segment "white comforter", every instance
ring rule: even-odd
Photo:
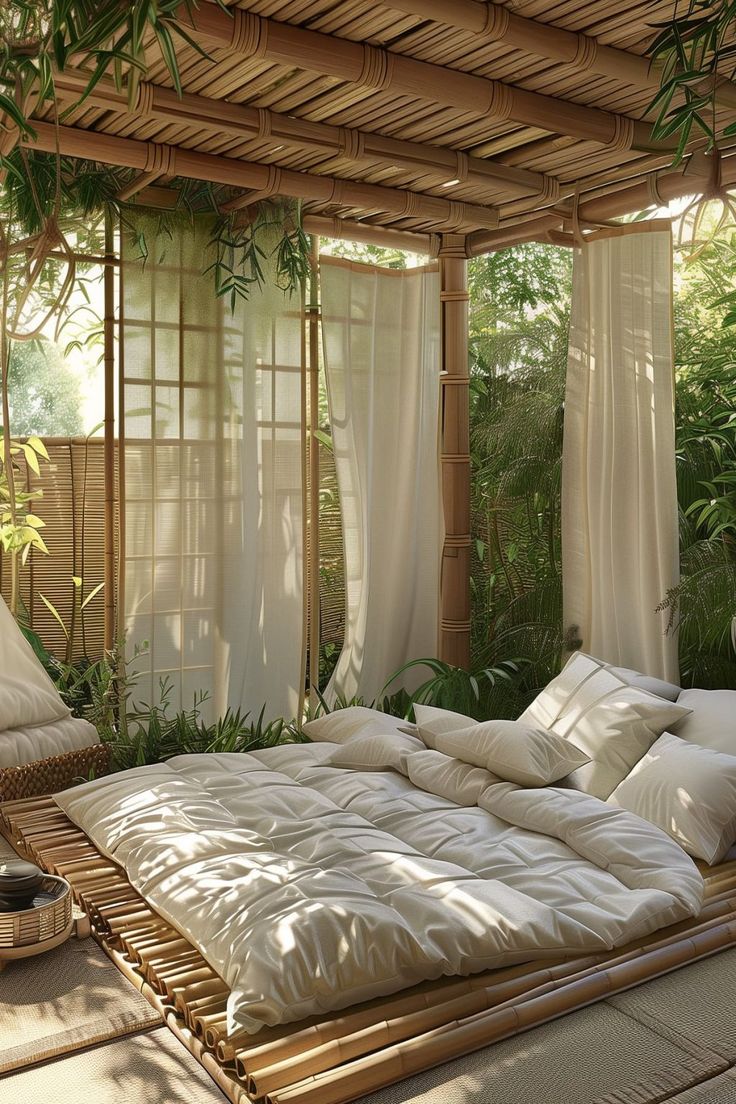
[[[335,744],[283,746],[246,755],[185,756],[89,783],[55,797],[58,803],[101,849],[125,867],[134,886],[193,942],[230,986],[229,1029],[250,1031],[339,1008],[442,975],[464,974],[523,961],[609,949],[700,911],[703,884],[694,863],[668,836],[633,815],[576,791],[555,788],[523,789],[507,783],[483,785],[483,772],[473,769],[473,785],[457,791],[455,761],[431,751],[409,755],[401,769],[415,780],[393,771],[352,772],[321,764]],[[450,792],[465,805],[441,795]]]

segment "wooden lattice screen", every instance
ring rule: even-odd
[[[35,505],[35,511],[47,524],[42,534],[50,552],[48,556],[34,552],[21,572],[21,595],[31,626],[49,650],[62,659],[66,654],[67,642],[63,631],[40,597],[45,596],[58,611],[67,629],[71,630],[74,604],[73,576],[82,577],[84,596],[104,580],[104,441],[100,438],[45,438],[50,463],[42,462],[40,477],[21,464],[21,479],[29,489],[41,489],[44,495]],[[104,653],[104,596],[101,591],[89,604],[72,634],[74,659],[86,655],[93,660]],[[10,576],[6,557],[0,554],[0,590],[5,598],[9,600]]]

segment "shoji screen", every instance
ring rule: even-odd
[[[228,705],[258,712],[265,703],[267,716],[295,714],[301,675],[301,627],[302,615],[301,324],[298,298],[291,301],[273,285],[230,310],[229,301],[216,297],[212,272],[211,219],[177,219],[170,230],[160,234],[153,216],[140,216],[134,229],[123,232],[123,290],[121,360],[122,480],[124,529],[123,619],[131,668],[139,672],[134,697],[139,702],[158,701],[161,679],[170,683],[172,707],[190,707],[196,694],[207,693],[206,716],[220,716]],[[148,260],[141,264],[138,235],[145,236]],[[144,654],[131,658],[145,644]]]

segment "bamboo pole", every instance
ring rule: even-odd
[[[470,458],[469,421],[468,312],[467,265],[464,239],[453,235],[443,235],[439,256],[442,333],[442,394],[441,463],[445,532],[441,581],[439,639],[439,658],[456,666],[468,668],[470,664]]]
[[[47,152],[55,152],[57,148],[62,155],[77,157],[147,172],[154,163],[167,162],[167,175],[178,176],[241,188],[253,188],[267,195],[282,195],[366,209],[376,209],[403,218],[421,218],[453,229],[460,225],[497,226],[499,214],[493,209],[473,204],[457,202],[405,190],[294,171],[218,155],[206,154],[175,146],[146,142],[33,120],[35,137],[25,136],[25,145]]]
[[[236,7],[226,12],[213,3],[206,3],[190,14],[179,8],[182,19],[201,37],[238,55],[259,59],[263,58],[296,68],[333,76],[369,89],[420,98],[468,111],[478,116],[511,121],[555,134],[565,134],[623,151],[634,149],[651,150],[674,149],[673,143],[653,141],[649,124],[625,116],[546,95],[369,45],[267,19]]]
[[[474,0],[386,0],[387,7],[468,31],[485,41],[500,42],[536,56],[561,62],[578,71],[596,73],[632,86],[657,90],[660,86],[661,70],[646,57],[600,43],[595,37],[561,28],[551,23],[540,22],[509,10],[505,5]],[[736,107],[736,86],[729,79],[721,78],[717,86],[716,99],[719,106]]]
[[[114,534],[115,491],[115,429],[114,406],[115,368],[114,333],[115,319],[115,268],[109,263],[105,263],[104,271],[104,492],[104,645],[107,652],[113,648],[115,637],[115,557]],[[114,235],[111,211],[106,208],[104,231],[105,257],[108,262],[115,256]]]
[[[335,239],[372,244],[388,248],[394,248],[435,257],[439,249],[440,236],[435,233],[422,233],[384,226],[365,220],[361,220],[306,214],[303,218],[303,228],[306,234]],[[170,187],[148,186],[135,196],[140,205],[161,209],[175,209],[177,205],[177,191]],[[103,263],[104,258],[88,258]]]
[[[654,206],[666,206],[671,200],[694,194],[708,194],[713,186],[707,158],[695,155],[684,169],[646,175],[644,179],[587,200],[583,198],[579,205],[579,218],[584,223],[594,224],[607,221]],[[504,225],[491,232],[478,232],[470,234],[467,239],[468,255],[475,256],[527,240],[544,240],[548,231],[560,229],[573,212],[569,205],[565,207],[559,206],[553,211]],[[721,186],[726,187],[736,183],[736,155],[732,154],[721,161]]]
[[[380,163],[444,175],[448,184],[452,180],[523,196],[541,193],[554,200],[559,191],[556,179],[541,173],[473,156],[449,148],[389,137],[361,129],[347,128],[293,117],[264,108],[256,108],[185,92],[180,97],[174,90],[148,82],[140,82],[135,106],[131,110],[126,87],[118,87],[111,78],[102,78],[92,91],[86,94],[86,102],[127,117],[150,118],[167,124],[178,123],[193,127],[199,132],[248,140],[260,139],[282,147],[310,153],[318,150],[342,160],[363,164]],[[63,98],[78,98],[85,93],[89,83],[89,74],[66,70],[55,74],[57,93]],[[143,178],[138,178],[121,192],[118,198],[128,198],[147,183]]]
[[[311,236],[308,320],[309,348],[309,470],[310,477],[309,528],[310,537],[309,560],[310,625],[309,644],[309,675],[310,703],[315,708],[319,701],[320,639],[320,532],[319,509],[320,472],[319,441],[317,435],[319,427],[319,342],[320,320],[319,245],[319,237],[315,235]]]
[[[328,238],[346,240],[376,245],[387,248],[391,247],[432,257],[436,256],[439,249],[440,239],[437,234],[422,234],[374,225],[361,221],[310,215],[304,215],[303,226],[306,233]]]

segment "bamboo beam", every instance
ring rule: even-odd
[[[115,432],[114,409],[115,365],[114,340],[115,314],[115,267],[108,262],[104,267],[104,321],[103,325],[104,343],[104,645],[107,652],[113,648],[115,640],[115,561],[114,534],[115,488]],[[105,257],[107,261],[115,257],[115,248],[112,216],[108,208],[105,215],[104,237]]]
[[[315,234],[323,237],[377,245],[386,248],[394,248],[433,257],[438,253],[440,241],[439,235],[433,234],[428,235],[384,227],[360,221],[311,215],[306,215],[303,220],[303,229],[308,234]]]
[[[517,123],[556,134],[560,133],[599,143],[616,151],[674,149],[673,144],[653,141],[649,124],[629,117],[526,90],[513,85],[423,61],[362,42],[356,42],[274,21],[236,7],[226,11],[212,3],[204,3],[190,15],[183,6],[179,11],[181,19],[199,36],[238,55],[275,62],[339,78],[371,91],[383,91],[415,97],[469,111],[479,116]]]
[[[104,77],[86,97],[86,102],[121,115],[150,118],[165,123],[181,123],[216,136],[228,135],[235,138],[272,140],[273,144],[311,153],[318,149],[329,156],[359,163],[381,163],[426,172],[446,173],[447,185],[453,181],[504,190],[515,195],[541,193],[550,199],[557,198],[558,187],[555,179],[540,173],[468,155],[456,150],[388,137],[367,131],[300,119],[266,109],[231,103],[185,92],[180,97],[174,90],[146,82],[139,83],[136,104],[130,109],[127,89],[117,87],[112,79]],[[86,92],[89,74],[67,70],[55,74],[57,94],[76,99]]]
[[[426,234],[387,227],[367,221],[306,214],[302,223],[305,234],[335,239],[372,244],[387,248],[394,248],[432,257],[437,256],[441,237],[437,234]],[[151,186],[136,195],[137,203],[159,209],[175,209],[177,205],[177,193],[173,188]],[[104,264],[104,257],[90,257],[94,261]]]
[[[596,38],[516,14],[503,4],[485,2],[481,0],[381,0],[386,7],[467,31],[486,41],[503,43],[539,57],[560,62],[582,72],[591,72],[614,79],[628,85],[656,91],[660,86],[660,70],[646,57],[599,43]],[[722,77],[718,83],[716,96],[719,106],[736,108],[736,84]]]
[[[179,147],[147,142],[33,120],[35,138],[24,136],[24,144],[53,154],[57,148],[64,155],[148,172],[165,162],[165,175],[178,176],[262,192],[266,195],[282,195],[369,210],[379,210],[400,218],[419,218],[452,228],[468,224],[490,228],[497,226],[498,214],[493,209],[476,205],[451,201],[400,189],[293,171],[217,155],[200,153]]]
[[[649,174],[644,179],[602,195],[580,202],[578,214],[581,222],[591,224],[604,222],[655,206],[666,206],[670,201],[687,195],[708,194],[713,188],[713,179],[708,157],[694,155],[683,170]],[[572,210],[567,206],[501,227],[490,233],[472,233],[467,240],[468,256],[475,256],[529,240],[548,240],[547,233],[560,229],[564,221],[570,217]],[[720,183],[724,188],[736,183],[736,154],[721,159]]]
[[[442,564],[440,605],[439,658],[458,667],[468,668],[470,664],[470,484],[468,325],[468,308],[467,265],[464,239],[456,235],[443,235],[439,256],[442,335],[442,398],[441,459],[445,536]]]

